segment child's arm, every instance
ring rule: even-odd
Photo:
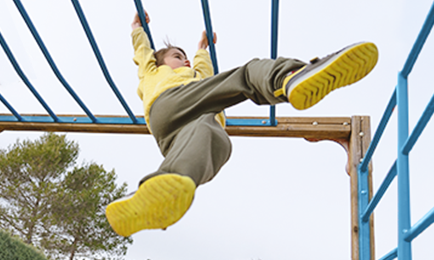
[[[206,34],[206,31],[204,31],[199,42],[198,47],[198,51],[194,59],[194,69],[204,78],[210,77],[214,74],[213,69],[212,62],[210,58],[209,54],[206,50],[209,44]],[[220,123],[224,129],[226,125],[226,118],[223,111],[215,115],[215,120]],[[215,45],[217,40],[216,33],[214,33],[213,42]]]
[[[137,12],[131,25],[133,30],[131,35],[132,35],[133,46],[135,51],[133,61],[139,66],[138,75],[141,80],[144,77],[146,73],[152,71],[156,69],[156,62],[154,54],[154,50],[150,47],[150,43],[147,35],[144,31],[139,18]],[[146,18],[146,22],[149,23],[150,21],[149,16],[145,10]]]
[[[198,45],[198,50],[195,57],[193,62],[194,66],[193,68],[200,74],[202,78],[206,78],[211,76],[214,74],[213,69],[212,62],[210,58],[209,53],[205,50],[208,46],[208,41],[205,30],[201,36],[201,38]],[[216,43],[216,33],[214,33],[214,37],[213,42]]]

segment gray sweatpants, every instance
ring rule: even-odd
[[[229,158],[231,151],[231,144],[226,132],[214,118],[216,114],[228,107],[249,99],[258,104],[275,104],[288,101],[285,96],[275,97],[273,92],[282,87],[283,82],[288,73],[303,67],[305,63],[292,59],[280,58],[276,60],[263,59],[263,60],[255,59],[243,66],[200,81],[170,89],[159,96],[152,106],[150,112],[150,127],[155,138],[165,159],[158,170],[142,179],[139,184],[154,176],[169,173],[174,173],[191,177],[197,185],[204,184],[212,179]]]

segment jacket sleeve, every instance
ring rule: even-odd
[[[201,78],[205,78],[210,77],[214,75],[212,63],[209,53],[204,49],[199,49],[196,53],[195,58],[194,56],[193,65],[194,63],[193,69],[199,73],[201,77]]]
[[[132,39],[134,50],[134,56],[133,61],[134,59],[135,64],[139,66],[138,73],[139,79],[143,79],[147,73],[151,73],[157,70],[156,64],[156,60],[154,54],[154,50],[150,47],[150,43],[147,35],[144,31],[142,27],[140,27],[133,30],[132,35]]]

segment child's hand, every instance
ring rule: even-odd
[[[198,45],[198,49],[205,49],[207,48],[209,44],[208,43],[207,34],[206,36],[206,31],[203,31],[201,38]],[[213,33],[213,42],[215,45],[217,40],[216,33]]]
[[[135,15],[132,23],[131,26],[133,30],[137,28],[142,26],[138,13],[135,14],[137,15]],[[150,23],[150,19],[148,13],[144,10],[146,17],[146,23]]]

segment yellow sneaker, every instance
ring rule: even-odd
[[[106,216],[114,231],[118,234],[125,237],[144,229],[165,229],[169,226],[177,222],[186,212],[189,208],[193,200],[196,186],[193,180],[189,177],[183,176],[176,174],[166,174],[153,177],[143,183],[136,192],[113,202],[108,205],[106,209]]]
[[[316,104],[332,91],[338,88],[346,86],[354,83],[366,76],[376,65],[378,58],[378,50],[374,43],[367,42],[364,42],[351,45],[322,59],[315,58],[309,64],[289,75],[285,79],[283,85],[284,94],[288,97],[289,102],[297,109],[302,110],[309,108]]]

